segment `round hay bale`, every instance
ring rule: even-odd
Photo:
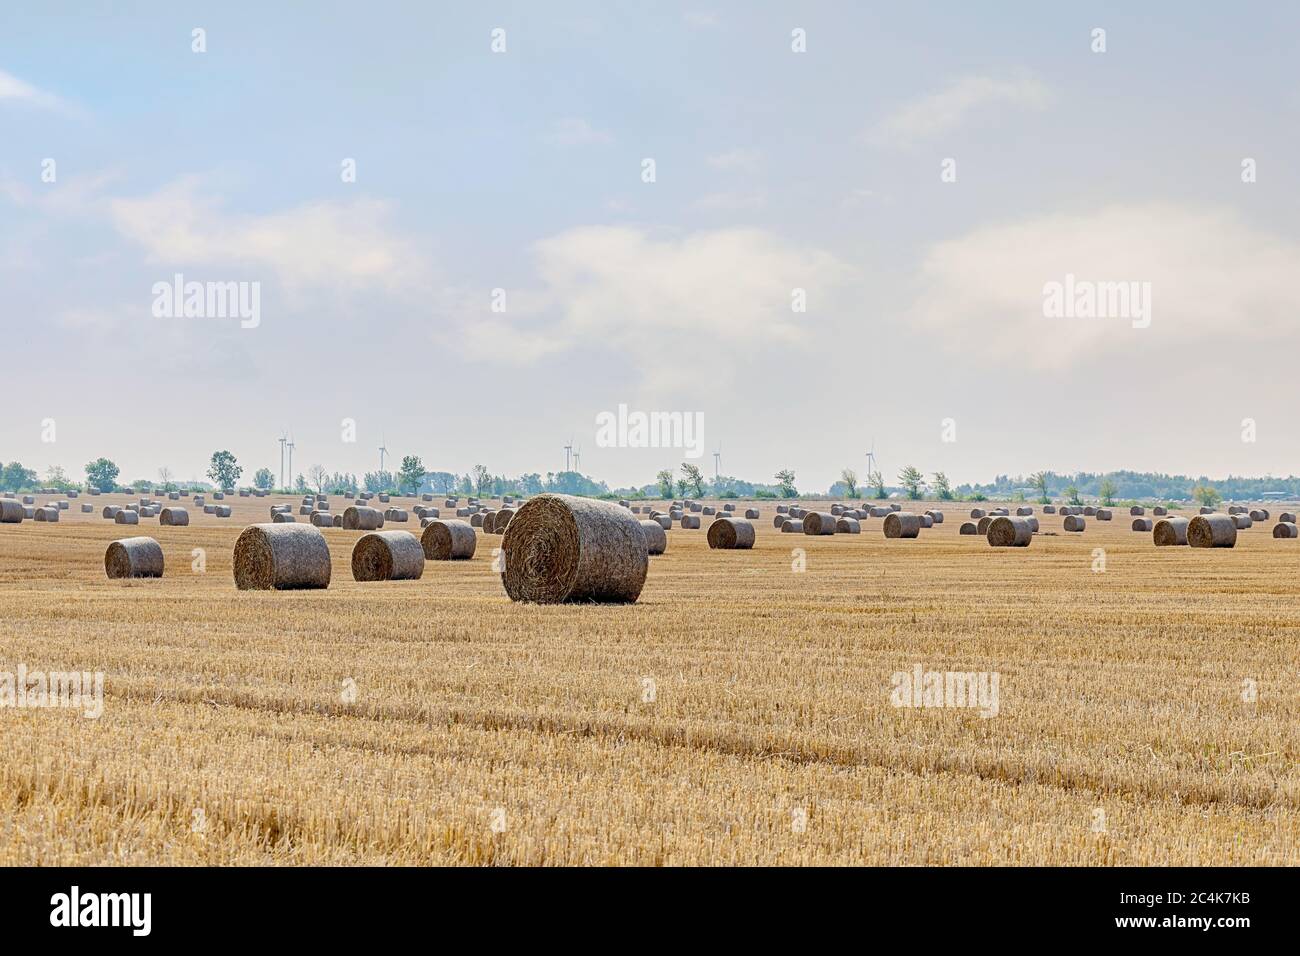
[[[278,524],[283,523],[296,523],[296,519],[294,515],[288,512],[277,512],[272,517],[272,523]]]
[[[651,520],[658,522],[663,529],[666,530],[671,529],[673,522],[672,518],[670,516],[661,514],[652,514],[650,521]]]
[[[776,512],[783,515],[788,513],[789,509],[788,505],[776,505]]]
[[[408,515],[407,510],[393,507],[388,509],[382,514],[385,522],[389,521],[399,523],[404,523],[408,521]]]
[[[734,512],[736,509],[736,505],[733,503],[726,503],[722,506],[722,510],[728,512]]]
[[[318,529],[305,524],[295,524],[293,528],[283,527],[278,524],[257,524],[246,527],[235,543],[233,559],[234,579],[238,590],[287,590],[328,588],[331,577],[331,562],[328,544]],[[288,515],[289,522],[293,522],[293,515]]]
[[[918,516],[920,518],[923,529],[932,527],[934,522],[932,516],[927,513],[923,513]]]
[[[1099,521],[1108,521],[1112,520],[1113,514],[1111,510],[1102,508],[1098,508],[1096,512],[1096,516]]]
[[[418,580],[422,575],[426,558],[420,539],[410,532],[399,530],[368,532],[356,541],[352,553],[351,564],[354,580],[361,582],[404,580]]]
[[[0,523],[21,523],[25,517],[25,510],[23,505],[17,500],[7,498],[5,499],[0,499]]]
[[[641,520],[640,522],[647,545],[647,554],[652,555],[660,555],[665,553],[667,545],[667,535],[661,524],[653,520]]]
[[[648,547],[639,521],[626,510],[608,502],[564,495],[545,494],[532,498],[520,508],[507,529],[502,544],[504,564],[503,585],[511,600],[545,604],[582,601],[634,603],[643,589],[648,567]]]
[[[1198,514],[1203,515],[1212,514],[1214,513],[1214,509],[1210,507],[1202,506],[1199,510]]]
[[[711,549],[752,549],[756,536],[754,527],[750,522],[740,518],[722,517],[711,524],[707,533],[707,541]]]
[[[1152,510],[1153,515],[1157,517],[1165,516],[1169,513],[1166,508],[1162,506],[1155,506]]]
[[[343,528],[347,530],[374,531],[382,527],[384,523],[384,515],[377,509],[367,506],[359,506],[353,505],[345,509],[343,516]]]
[[[86,502],[80,505],[80,509],[81,513],[93,513],[94,509],[94,505],[90,503]]]
[[[217,507],[215,514],[217,518],[230,518],[232,514],[231,506],[227,505],[222,505]]]
[[[516,509],[502,509],[496,512],[493,523],[493,531],[497,534],[503,534],[515,514]]]
[[[1239,530],[1243,530],[1252,527],[1253,522],[1249,514],[1239,513],[1231,516]]]
[[[845,515],[841,515],[837,520],[836,525],[836,533],[859,534],[861,530],[859,519]]]
[[[421,494],[421,500],[424,502],[433,502],[433,495],[429,493]]]
[[[1141,517],[1133,519],[1130,530],[1142,532],[1153,531],[1153,520],[1150,518]]]
[[[944,522],[944,514],[942,511],[934,510],[930,510],[925,513],[931,516],[933,524],[939,524]]]
[[[122,509],[117,512],[114,517],[115,523],[120,524],[138,525],[140,517],[139,512],[126,509]]]
[[[680,528],[687,530],[698,530],[701,526],[701,516],[694,514],[685,514],[680,520]]]
[[[702,513],[703,507],[700,503],[696,502],[691,502],[689,505],[689,510],[694,513]]]
[[[203,506],[203,514],[215,514],[217,506],[213,504],[208,504]],[[311,510],[304,505],[300,510],[300,514],[304,513],[309,514]]]
[[[472,558],[476,549],[477,537],[472,526],[463,521],[452,519],[432,519],[421,534],[421,543],[425,558],[429,560],[463,560]]]
[[[1234,547],[1236,542],[1238,527],[1232,515],[1214,513],[1206,515],[1197,515],[1190,520],[1186,533],[1188,546],[1200,548],[1227,548]]]
[[[22,504],[29,506],[34,505],[34,497],[30,495],[24,495],[22,498]]]
[[[386,494],[379,494],[378,498],[381,503],[390,503],[391,499],[390,495]],[[473,500],[471,498],[471,503]]]
[[[902,512],[902,505],[892,503],[888,506],[890,511],[897,512]]]
[[[475,511],[471,516],[471,526],[482,529],[484,517],[482,513]]]
[[[1239,513],[1244,513],[1248,511],[1247,507],[1234,505],[1229,507],[1227,513],[1230,515],[1235,515]]]
[[[467,506],[461,506],[456,509],[456,517],[469,517],[475,510]]]
[[[1024,517],[1033,515],[1034,509],[1030,506],[1018,506],[1016,510],[1016,516]]]
[[[188,512],[184,507],[176,506],[165,508],[160,512],[159,519],[160,525],[167,526],[189,526],[189,516]]]
[[[977,533],[981,535],[986,535],[989,528],[994,520],[998,517],[1005,517],[998,515],[986,515],[979,519],[977,525]]]
[[[803,520],[795,518],[787,518],[779,529],[783,533],[803,533]]]
[[[449,508],[456,508],[458,505],[458,499],[449,497],[444,500],[444,507]]]
[[[1025,519],[1030,526],[1032,531],[1036,534],[1039,530],[1039,522],[1038,518],[1034,516],[1030,516]]]
[[[748,520],[755,520],[760,518],[760,510],[757,508],[747,508],[744,513],[744,517]]]
[[[330,513],[317,511],[311,515],[311,524],[315,527],[334,527],[334,522],[333,517]]]
[[[1294,522],[1279,522],[1274,526],[1272,534],[1274,538],[1296,538],[1300,530]]]
[[[1057,514],[1057,508],[1053,505],[1049,504],[1043,506],[1043,514]]]
[[[911,513],[893,512],[884,518],[883,529],[885,538],[917,538],[922,527],[921,516]]]
[[[343,529],[343,523],[344,519],[342,514],[334,514],[331,519],[332,527]]]
[[[713,506],[703,506],[702,514],[706,516],[715,514],[716,510]]]
[[[874,518],[882,518],[886,516],[890,513],[891,509],[884,507],[871,507],[869,511],[870,516]]]
[[[774,516],[773,523],[774,528],[780,529],[785,522],[789,520],[788,514],[779,513]]]
[[[1282,522],[1296,524],[1296,514],[1284,512],[1279,515],[1278,521]]]
[[[481,526],[484,533],[487,534],[495,533],[495,521],[497,512],[493,510],[489,510],[482,514]]]
[[[991,547],[1027,547],[1032,540],[1034,530],[1027,517],[1019,515],[1015,517],[1007,516],[997,516],[992,519],[986,531],[987,541]]]
[[[1082,513],[1086,516],[1095,516],[1097,509],[1092,506],[1085,506]]]
[[[1250,519],[1254,522],[1261,522],[1269,520],[1270,515],[1268,511],[1263,509],[1256,509],[1249,512]]]
[[[1085,518],[1079,515],[1071,514],[1065,518],[1063,525],[1065,531],[1070,532],[1081,532],[1085,530],[1086,524]]]
[[[984,509],[978,508],[973,508],[968,516],[973,519],[979,519],[985,517],[987,513]]]
[[[110,543],[105,553],[104,562],[107,577],[111,579],[130,578],[161,578],[164,572],[164,557],[162,549],[157,541],[149,537],[141,536],[118,540]]]
[[[837,517],[844,512],[845,509],[843,505],[837,503],[832,505],[830,512],[832,515]]]
[[[816,536],[833,535],[836,531],[836,517],[828,513],[813,511],[803,516],[803,534]]]
[[[107,505],[102,510],[102,517],[106,519],[114,519],[119,510],[123,510],[119,506],[113,505]]]
[[[1145,508],[1141,506],[1132,506],[1129,510],[1130,516],[1141,516],[1145,514]]]
[[[1187,534],[1189,519],[1175,516],[1155,521],[1153,529],[1153,541],[1156,546],[1184,546],[1188,545]]]

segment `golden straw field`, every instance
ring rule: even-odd
[[[98,515],[110,495],[76,500],[57,524],[0,525],[0,669],[104,671],[105,711],[97,721],[70,710],[0,709],[0,864],[909,864],[1225,865],[1300,864],[1300,610],[1292,601],[1300,576],[1300,542],[1272,539],[1269,521],[1241,533],[1234,549],[1155,548],[1123,512],[1067,536],[1057,515],[1044,515],[1030,548],[999,549],[957,530],[972,506],[945,502],[946,520],[911,540],[885,540],[879,519],[863,519],[862,534],[816,537],[776,532],[773,501],[761,502],[753,551],[710,551],[702,530],[672,529],[635,606],[535,606],[511,603],[491,565],[500,536],[481,535],[472,561],[426,563],[421,581],[355,584],[349,568],[355,532],[327,528],[334,576],[328,591],[237,592],[230,553],[240,531],[285,498],[227,498],[235,517],[219,520],[190,505],[190,527],[117,526]],[[1001,683],[996,717],[970,709],[893,707],[890,675],[920,665],[926,670],[998,673]],[[162,580],[108,581],[102,555],[112,539],[143,534],[162,542],[168,568]],[[191,571],[193,548],[206,551],[206,571]]]

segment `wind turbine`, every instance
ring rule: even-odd
[[[581,445],[579,445],[575,450],[573,458],[574,459],[573,466],[574,470],[576,471],[580,470]]]
[[[292,457],[295,444],[290,430],[289,438],[287,443],[289,472],[289,478],[292,482]]]
[[[564,449],[566,453],[566,472],[571,471],[571,454],[573,450],[573,440],[571,437],[570,443],[565,445]]]
[[[282,436],[278,440],[280,447],[280,469],[279,473],[280,481],[280,488],[286,487],[284,482],[285,466],[286,444],[288,440],[286,433],[282,432]]]
[[[717,485],[719,481],[720,471],[720,442],[717,448],[713,453],[713,456],[715,460],[715,485]]]
[[[866,457],[868,460],[868,480],[870,480],[872,475],[877,470],[875,461],[874,444],[874,436],[871,443],[871,449],[866,453]]]
[[[381,444],[378,449],[380,454],[380,470],[381,475],[384,471],[385,457],[388,452],[386,445],[386,436],[381,432]]]

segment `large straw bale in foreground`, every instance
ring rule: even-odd
[[[753,524],[744,519],[724,517],[714,521],[710,526],[707,533],[707,539],[710,549],[752,549],[755,539],[755,530]],[[805,534],[808,527],[805,521]]]
[[[989,545],[995,547],[1027,547],[1032,540],[1034,527],[1025,516],[997,516],[990,522],[986,534]]]
[[[162,577],[164,572],[164,556],[161,547],[157,541],[147,536],[142,536],[113,541],[106,550],[104,560],[107,577],[111,579],[129,578]]]
[[[453,519],[432,519],[422,533],[421,542],[425,558],[429,560],[465,560],[473,557],[476,549],[477,536],[472,526],[465,521]]]
[[[1197,515],[1190,520],[1187,529],[1187,542],[1190,547],[1207,548],[1235,547],[1238,528],[1233,516],[1224,514],[1214,513],[1206,515]]]
[[[0,523],[20,523],[24,520],[25,514],[24,506],[18,501],[14,499],[0,499]]]
[[[667,536],[663,526],[656,520],[641,520],[640,522],[647,544],[647,550],[649,555],[659,555],[665,553],[667,545]]]
[[[291,524],[253,524],[244,529],[235,542],[235,586],[242,591],[289,591],[307,588],[327,588],[330,584],[330,549],[319,529],[296,523]]]
[[[425,558],[421,540],[410,532],[399,530],[369,532],[356,541],[352,554],[351,563],[354,580],[364,582],[419,579],[423,573]]]
[[[647,545],[639,521],[627,511],[609,502],[564,495],[543,494],[532,498],[519,509],[506,530],[502,545],[505,568],[502,581],[511,600],[541,603],[555,603],[579,601],[636,602],[644,585],[648,567]]]
[[[1156,521],[1153,528],[1153,541],[1156,546],[1184,546],[1188,545],[1187,532],[1190,521],[1186,518],[1175,516]]]

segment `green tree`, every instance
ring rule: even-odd
[[[227,450],[222,450],[213,453],[207,475],[225,492],[233,491],[242,473],[242,469],[237,463],[235,456]]]
[[[473,480],[475,489],[478,496],[483,497],[487,495],[491,479],[491,476],[487,468],[481,464],[476,464],[473,469]]]
[[[878,500],[884,500],[887,496],[883,476],[879,471],[871,471],[868,476],[868,485],[873,489],[874,497]]]
[[[674,476],[670,470],[665,469],[657,472],[656,479],[661,496],[665,499],[672,499],[674,495]]]
[[[274,476],[270,469],[264,467],[260,469],[255,473],[254,480],[255,487],[264,491],[269,490],[273,487],[274,481]]]
[[[845,485],[847,497],[856,498],[859,494],[858,477],[855,471],[850,468],[844,468],[841,473],[840,480]]]
[[[1115,484],[1109,477],[1104,477],[1099,484],[1099,495],[1104,506],[1109,507],[1114,506],[1114,497],[1117,492],[1117,488]]]
[[[939,500],[949,501],[953,499],[953,495],[949,481],[944,472],[935,472],[933,486]]]
[[[408,456],[403,457],[398,473],[398,480],[399,488],[404,491],[409,489],[409,493],[414,494],[423,483],[425,472],[424,466],[419,456]]]
[[[1192,490],[1192,496],[1201,506],[1213,508],[1217,507],[1222,500],[1221,495],[1214,486],[1205,484],[1198,483]]]
[[[1030,481],[1033,487],[1037,489],[1039,494],[1038,501],[1041,505],[1050,503],[1050,497],[1048,493],[1048,475],[1046,471],[1040,471],[1030,476]]]
[[[1078,487],[1072,483],[1064,489],[1064,493],[1068,499],[1068,503],[1075,505],[1081,505],[1082,501]]]
[[[704,478],[698,466],[690,463],[684,462],[681,466],[682,473],[687,483],[687,487],[692,491],[695,497],[704,497]]]
[[[775,474],[775,476],[781,496],[788,499],[796,498],[798,495],[795,483],[796,479],[795,471],[788,469],[782,469]]]
[[[120,473],[119,467],[112,461],[104,457],[100,457],[86,465],[84,469],[87,477],[87,484],[92,488],[104,493],[111,492],[116,485],[116,480]]]
[[[913,466],[908,465],[898,475],[900,483],[907,491],[909,499],[916,500],[921,499],[921,487],[923,483],[923,474]]]

